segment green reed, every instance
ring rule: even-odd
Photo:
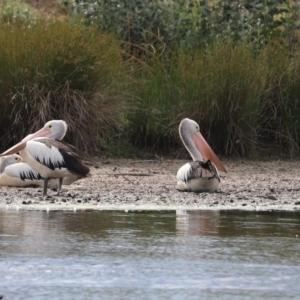
[[[133,124],[140,124],[135,129],[135,135],[139,135],[139,145],[168,148],[174,145],[178,145],[179,140],[177,128],[181,119],[188,116],[199,122],[203,133],[217,151],[226,154],[238,154],[247,155],[255,143],[257,120],[260,109],[260,98],[263,92],[265,81],[263,75],[256,65],[251,50],[243,46],[235,46],[230,43],[224,43],[202,51],[196,51],[192,54],[180,53],[172,58],[168,67],[164,69],[162,63],[158,62],[154,69],[150,69],[143,73],[147,77],[137,82],[140,103],[139,120],[134,120]]]
[[[300,108],[300,52],[297,48],[291,49],[288,44],[280,44],[277,42],[270,44],[263,49],[258,58],[263,66],[266,70],[265,78],[267,79],[267,85],[265,89],[265,96],[262,102],[262,109],[260,113],[258,136],[259,140],[259,145],[263,148],[271,148],[278,155],[288,154],[291,157],[299,153]]]

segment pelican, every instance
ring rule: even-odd
[[[0,186],[20,187],[35,186],[43,186],[43,178],[40,174],[36,172],[26,163],[23,160],[20,156],[16,154],[9,155],[0,157]],[[47,186],[53,189],[58,189],[59,183],[59,179],[50,179]],[[64,177],[62,184],[65,185],[69,185],[73,183],[76,179],[69,177]]]
[[[23,162],[23,160],[20,156],[16,154],[0,157],[0,186],[24,187],[25,186],[39,186],[41,183],[41,179],[42,179],[41,175],[31,169],[27,164]]]
[[[227,173],[225,168],[217,156],[210,147],[200,132],[199,125],[191,119],[186,118],[181,121],[179,128],[179,134],[184,145],[190,154],[193,160],[192,162],[187,163],[180,168],[177,173],[177,190],[183,191],[202,192],[213,192],[217,191],[220,183],[220,178],[218,170]]]
[[[43,194],[45,197],[47,194],[48,181],[52,178],[59,178],[58,193],[60,192],[62,183],[64,177],[69,177],[75,180],[85,177],[89,175],[90,169],[83,163],[75,152],[72,146],[65,144],[60,141],[65,135],[67,130],[67,126],[65,122],[61,120],[53,120],[46,123],[44,127],[36,132],[25,137],[23,140],[0,155],[1,156],[9,155],[19,153],[23,160],[36,172],[40,174],[44,181]]]

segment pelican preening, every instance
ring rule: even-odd
[[[59,182],[58,187],[58,193],[60,192],[63,181],[63,178],[68,178],[72,181],[88,176],[90,169],[83,163],[75,152],[72,147],[59,141],[65,136],[67,129],[67,123],[61,120],[53,120],[46,123],[44,127],[33,134],[28,135],[20,142],[0,155],[3,156],[19,153],[22,159],[37,173],[43,178],[44,182],[43,195],[47,195],[48,180],[54,178],[58,178]]]
[[[194,161],[187,163],[180,168],[177,173],[177,189],[181,191],[206,192],[213,192],[217,191],[220,183],[220,177],[218,171],[227,173],[225,168],[217,156],[210,147],[200,132],[199,125],[193,120],[186,118],[181,121],[179,128],[179,133],[182,141]]]

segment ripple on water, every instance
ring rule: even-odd
[[[54,211],[0,211],[0,267],[2,271],[0,283],[0,293],[7,299],[75,299],[108,299],[121,299],[128,298],[151,299],[165,298],[170,299],[199,299],[199,295],[204,299],[269,299],[296,298],[300,292],[298,281],[300,269],[297,263],[300,257],[299,241],[296,237],[300,230],[299,213],[224,212],[186,211],[178,213],[174,211],[159,212],[81,211],[74,212]]]

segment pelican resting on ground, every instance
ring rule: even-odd
[[[65,122],[61,120],[53,120],[46,123],[44,127],[33,134],[26,136],[23,140],[0,155],[1,156],[9,155],[19,153],[22,158],[33,170],[41,175],[44,181],[43,195],[46,196],[47,194],[48,181],[55,178],[59,179],[58,194],[60,193],[62,182],[64,177],[69,177],[75,180],[85,177],[89,175],[90,169],[80,160],[73,147],[60,141],[65,135],[67,130],[67,126]]]
[[[190,154],[193,160],[192,162],[187,163],[180,168],[177,173],[177,189],[181,191],[204,192],[213,192],[217,191],[220,183],[219,171],[227,173],[225,168],[217,156],[210,147],[200,132],[199,125],[191,119],[185,118],[181,122],[179,126],[179,134],[184,145]]]
[[[43,178],[40,174],[36,172],[26,163],[23,160],[20,156],[16,154],[9,155],[0,157],[0,186],[20,187],[35,186],[43,186]],[[54,189],[58,189],[59,185],[59,179],[50,179],[48,183],[48,187]],[[76,179],[69,177],[64,177],[62,184],[65,185],[69,185],[73,183]]]
[[[22,158],[16,154],[0,157],[0,186],[10,186],[14,187],[31,186],[40,186],[42,178],[41,175],[31,169],[27,164],[23,162]]]

